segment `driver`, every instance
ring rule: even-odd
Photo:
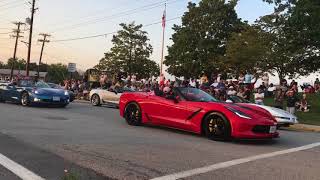
[[[168,87],[166,87],[163,89],[164,97],[168,99],[173,99],[174,98],[174,94],[172,88]]]

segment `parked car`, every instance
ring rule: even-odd
[[[122,93],[127,92],[134,92],[132,89],[128,88],[119,88],[114,90],[108,89],[104,89],[100,88],[98,89],[94,89],[90,91],[89,99],[90,99],[92,105],[95,106],[99,106],[103,104],[108,104],[115,105],[117,108],[119,105],[119,101],[122,94]]]
[[[64,88],[57,84],[51,83],[47,83],[51,88],[56,89],[64,89]],[[67,90],[69,94],[70,98],[70,102],[73,102],[75,99],[75,93],[73,91]]]
[[[7,101],[11,102],[18,103],[24,106],[35,105],[57,105],[62,107],[66,107],[69,103],[70,99],[68,92],[61,89],[52,89],[49,85],[42,81],[35,81],[27,79],[22,79],[14,83],[0,83],[0,101],[3,102]]]
[[[173,89],[170,95],[154,92],[148,92],[126,93],[122,94],[119,107],[121,116],[125,119],[128,124],[135,126],[145,124],[149,124],[168,127],[193,132],[199,134],[205,134],[209,139],[218,140],[226,140],[232,138],[251,138],[256,139],[275,138],[279,136],[277,129],[277,122],[267,111],[259,107],[248,104],[243,106],[240,106],[236,104],[224,103],[220,102],[202,90],[194,88],[186,88],[181,87]]]
[[[278,127],[286,127],[299,123],[298,121],[298,117],[284,110],[277,108],[272,107],[270,106],[260,105],[254,104],[238,96],[229,96],[227,102],[237,103],[241,104],[242,103],[250,103],[251,105],[259,107],[264,109],[270,113],[277,121],[278,125]]]

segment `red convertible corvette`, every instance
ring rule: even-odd
[[[261,108],[250,105],[238,105],[219,102],[211,96],[203,91],[195,88],[174,88],[170,94],[168,95],[161,93],[148,92],[130,93],[126,93],[121,96],[119,107],[121,116],[124,117],[129,125],[134,125],[149,124],[169,127],[206,135],[209,139],[218,140],[226,140],[232,138],[238,138],[245,139],[250,138],[254,139],[275,138],[279,136],[277,129],[277,123],[270,113]]]

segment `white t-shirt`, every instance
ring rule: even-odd
[[[189,85],[192,87],[196,87],[196,82],[194,81],[190,81]]]
[[[264,93],[255,93],[254,96],[256,102],[263,102],[264,97]],[[260,98],[262,99],[257,99]]]
[[[264,75],[262,78],[262,80],[265,84],[267,87],[269,84],[269,76],[268,75]]]
[[[276,87],[272,86],[274,87],[269,87],[268,90],[270,92],[272,92],[276,90]]]
[[[229,90],[227,93],[227,95],[235,96],[237,93],[237,91],[233,90]]]

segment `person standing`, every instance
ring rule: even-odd
[[[287,111],[292,114],[295,114],[296,103],[299,101],[294,90],[289,90],[287,93]]]
[[[262,81],[263,81],[265,86],[268,87],[269,87],[269,77],[268,73],[264,73],[263,78],[262,76]]]
[[[320,90],[320,82],[319,78],[316,78],[316,81],[314,83],[314,87],[316,92],[319,92]]]
[[[251,97],[251,92],[250,87],[248,84],[245,88],[244,95],[244,99],[247,99],[245,100],[250,101]]]
[[[284,94],[285,94],[282,88],[280,87],[282,86],[277,86],[276,88],[274,100],[274,105],[276,108],[283,109],[284,98]]]
[[[246,75],[244,76],[245,84],[251,84],[252,83],[253,75],[251,74],[247,71]]]
[[[238,84],[243,84],[245,79],[244,75],[241,73],[240,74],[238,78]]]
[[[264,105],[264,91],[263,93],[262,89],[259,88],[257,92],[257,93],[254,94],[255,102],[256,104],[260,105]]]
[[[191,88],[192,87],[195,88],[196,86],[196,82],[194,78],[192,78],[189,84]]]

